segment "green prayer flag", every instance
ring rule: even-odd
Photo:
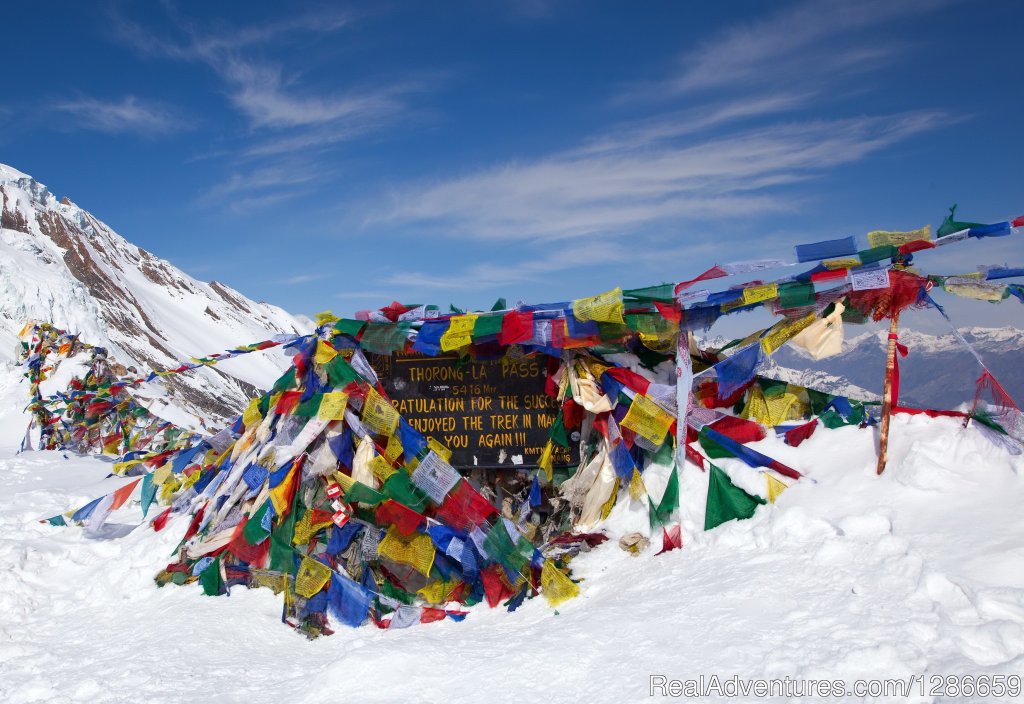
[[[297,386],[297,382],[294,368],[289,368],[274,384],[270,392],[271,396],[276,393],[295,388]]]
[[[222,593],[223,583],[221,577],[220,562],[221,558],[218,555],[206,568],[200,575],[199,581],[203,589],[203,593],[208,596],[216,596]]]
[[[368,351],[380,354],[387,354],[404,349],[407,341],[410,323],[405,321],[396,323],[368,323],[360,340],[361,346]]]
[[[781,308],[786,309],[799,308],[815,305],[814,285],[810,282],[794,282],[779,285],[779,300]]]
[[[502,327],[503,319],[503,315],[481,315],[474,321],[473,338],[476,339],[494,335],[498,335]]]
[[[409,475],[403,469],[393,473],[383,484],[383,491],[386,496],[407,507],[419,513],[423,512],[428,504],[428,497],[413,484]]]
[[[725,472],[716,466],[710,463],[709,485],[706,508],[705,525],[705,531],[710,530],[724,523],[734,519],[746,519],[751,517],[758,506],[767,503],[762,497],[750,495],[742,489],[733,484]]]
[[[859,251],[858,256],[863,264],[868,264],[894,257],[899,254],[898,247],[891,245],[883,245],[876,247]]]
[[[299,517],[298,515],[304,508],[300,501],[301,491],[295,491],[291,509],[285,518],[272,528],[271,535],[271,543],[269,555],[269,569],[275,571],[283,573],[295,573],[295,554],[292,547],[295,525]]]
[[[937,231],[937,236],[941,238],[947,235],[966,229],[984,226],[980,223],[964,222],[955,220],[955,211],[958,205],[954,204],[950,209],[949,213],[943,221]]]
[[[259,545],[271,534],[262,527],[263,519],[271,504],[269,498],[257,511],[250,516],[243,529],[243,537],[248,544],[254,546]]]
[[[66,526],[67,524],[65,520],[63,515],[57,515],[46,519],[50,526]]]
[[[388,579],[384,579],[381,585],[381,594],[394,599],[408,605],[413,604],[417,596],[393,584]]]
[[[322,393],[315,394],[305,401],[299,403],[292,413],[293,415],[303,417],[316,417],[318,411],[323,397]]]
[[[657,507],[649,500],[649,514],[650,524],[652,528],[666,525],[670,522],[672,514],[679,505],[679,484],[677,470],[674,466],[660,502]]]
[[[340,389],[354,381],[358,381],[361,377],[349,363],[340,355],[336,355],[330,362],[325,365],[325,369],[329,380],[336,389]]]
[[[151,505],[155,498],[157,488],[153,480],[152,474],[148,474],[144,476],[140,492],[140,500],[143,518],[145,518]]]
[[[509,535],[502,520],[497,520],[488,533],[484,541],[484,549],[490,557],[510,567],[517,572],[521,572],[526,561]]]
[[[507,303],[505,297],[501,297],[496,300],[490,311],[498,311],[503,310],[507,308]]]
[[[569,448],[569,441],[566,429],[564,424],[563,411],[560,409],[553,424],[549,433],[550,440],[560,447]]]
[[[734,457],[732,453],[728,451],[715,441],[707,436],[703,428],[698,437],[699,443],[709,458],[713,459]]]
[[[346,492],[345,497],[346,502],[354,504],[359,503],[374,505],[381,503],[384,499],[383,494],[360,482],[354,482],[353,486]]]
[[[355,338],[363,328],[366,323],[363,321],[348,319],[342,319],[335,322],[333,328],[340,334],[349,335]]]
[[[653,300],[670,303],[674,300],[674,284],[670,283],[635,289],[627,289],[623,290],[623,298],[639,300]]]

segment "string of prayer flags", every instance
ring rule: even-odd
[[[999,300],[1024,290],[986,282],[1024,272],[1000,266],[963,277],[927,277],[906,273],[907,254],[936,245],[926,228],[912,233],[873,231],[862,251],[851,238],[799,246],[798,259],[816,262],[808,272],[771,281],[752,281],[721,291],[690,289],[694,282],[794,265],[794,261],[768,260],[717,265],[692,280],[542,305],[496,303],[492,311],[439,313],[438,307],[395,302],[350,321],[322,314],[316,335],[285,337],[270,344],[289,344],[293,365],[267,393],[249,403],[232,425],[204,436],[178,432],[132,405],[121,379],[81,380],[62,397],[43,398],[38,385],[78,343],[51,331],[23,345],[34,422],[47,430],[39,445],[52,448],[73,439],[88,451],[115,453],[114,472],[143,478],[49,522],[60,524],[69,516],[95,529],[141,485],[143,513],[155,502],[168,506],[152,524],[161,529],[173,512],[192,514],[174,562],[156,577],[161,584],[199,580],[207,593],[220,594],[232,585],[269,586],[285,596],[284,621],[311,637],[329,632],[328,618],[355,626],[368,621],[387,629],[465,615],[436,605],[484,600],[513,609],[539,591],[554,605],[580,591],[567,573],[568,561],[588,539],[558,523],[545,508],[568,502],[569,528],[594,531],[621,501],[634,500],[628,510],[647,510],[651,530],[663,527],[662,552],[681,546],[679,471],[668,466],[675,452],[709,470],[705,527],[751,515],[764,500],[743,490],[696,449],[797,480],[801,473],[748,447],[772,426],[794,445],[817,428],[859,424],[867,418],[864,404],[755,376],[761,358],[843,315],[843,304],[853,300],[870,315],[896,290],[913,305],[929,284]],[[458,374],[485,360],[506,359],[541,370],[532,419],[548,441],[512,440],[530,451],[510,454],[507,488],[498,494],[489,466],[452,466],[452,454],[438,439],[464,450],[463,435],[400,416],[406,406],[371,352],[391,356],[411,350],[426,356],[458,351]],[[786,318],[721,350],[699,350],[682,332],[710,326],[722,316],[757,305]],[[477,398],[501,398],[509,419],[521,418],[514,399],[493,375]],[[1008,222],[964,227],[963,238],[1001,236],[1019,225]],[[765,471],[765,494],[772,503],[788,485]],[[167,374],[214,363],[245,348],[196,359]],[[662,469],[671,471],[659,501],[649,493]],[[580,464],[563,474],[564,451],[580,449]],[[939,238],[945,245],[961,235],[953,230]],[[530,429],[507,423],[510,437]],[[678,367],[674,385],[666,382],[673,363]],[[993,413],[991,423],[1017,424]],[[729,406],[743,418],[713,409]]]

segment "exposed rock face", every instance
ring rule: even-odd
[[[15,333],[28,318],[45,321],[82,335],[83,340],[110,348],[114,358],[143,370],[168,368],[191,356],[201,356],[282,334],[304,331],[308,325],[277,307],[253,301],[222,283],[198,282],[166,261],[129,242],[65,196],[59,202],[45,186],[17,170],[0,164],[0,325]],[[283,354],[256,354],[168,379],[163,387],[190,414],[217,421],[237,412],[259,387],[268,387],[288,364]]]

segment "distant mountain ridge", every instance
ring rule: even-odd
[[[14,336],[27,320],[45,321],[82,336],[83,341],[109,348],[116,359],[140,369],[163,369],[193,355],[199,356],[286,333],[297,333],[311,328],[308,320],[300,319],[275,306],[251,300],[220,282],[201,283],[162,259],[130,243],[97,218],[65,197],[59,201],[46,186],[16,169],[0,164],[0,348],[6,354],[14,345]],[[273,353],[250,355],[168,379],[167,387],[177,402],[198,416],[221,420],[237,412],[258,387],[267,388],[289,363],[281,353]]]
[[[900,331],[899,341],[908,347],[909,355],[900,359],[901,381],[900,404],[920,408],[953,409],[974,399],[976,380],[981,370],[972,354],[954,334],[936,335],[905,329]],[[774,354],[773,365],[799,371],[803,376],[819,374],[834,378],[828,383],[847,383],[864,389],[873,394],[881,394],[884,380],[887,330],[862,333],[845,341],[842,354],[820,361],[813,360],[799,348],[789,344]],[[986,365],[1020,404],[1024,397],[1024,331],[1012,327],[992,328],[969,327],[958,329],[962,336],[978,353]]]

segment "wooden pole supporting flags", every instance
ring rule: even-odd
[[[879,454],[876,474],[881,475],[885,468],[887,460],[887,450],[891,411],[893,402],[894,380],[896,363],[899,311],[894,311],[890,320],[887,349],[886,368],[881,416]]]

